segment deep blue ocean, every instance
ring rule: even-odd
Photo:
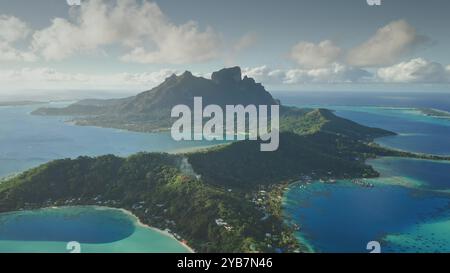
[[[284,208],[287,218],[299,225],[301,229],[296,236],[317,252],[369,252],[366,248],[368,241],[379,241],[382,252],[450,252],[450,162],[445,162],[392,158],[379,158],[368,162],[381,174],[380,178],[368,180],[376,186],[369,189],[355,185],[349,181],[340,181],[336,184],[313,183],[308,185],[298,184],[292,187],[286,194]],[[402,150],[442,155],[450,155],[450,119],[431,117],[423,114],[416,108],[432,108],[446,111],[450,110],[450,96],[442,93],[365,93],[361,92],[333,93],[297,93],[282,92],[274,94],[283,104],[304,107],[321,107],[331,109],[338,115],[368,126],[383,128],[397,133],[397,136],[376,139],[379,144]]]
[[[304,105],[341,106],[374,106],[397,107],[407,107],[430,108],[434,108],[446,111],[450,111],[450,95],[449,91],[443,90],[443,92],[392,92],[388,91],[384,92],[376,92],[354,91],[350,92],[340,91],[311,91],[307,92],[293,91],[279,91],[271,92],[274,97],[281,100],[282,104],[300,105]]]

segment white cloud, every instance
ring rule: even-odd
[[[386,82],[403,82],[407,83],[418,82],[446,82],[450,73],[450,67],[445,68],[440,64],[431,62],[421,59],[416,59],[394,65],[398,60],[406,55],[427,39],[417,34],[415,29],[404,20],[397,20],[381,28],[365,42],[360,45],[345,52],[328,39],[317,44],[309,42],[300,42],[291,49],[291,56],[301,67],[278,72],[278,79],[283,79],[279,82],[286,84],[321,83]],[[257,77],[273,80],[275,77],[268,77],[270,68],[265,67],[254,72]],[[383,67],[387,65],[393,66],[378,69],[376,77],[363,68]]]
[[[347,51],[336,46],[328,39],[317,44],[309,42],[300,42],[291,49],[291,56],[300,66],[299,68],[280,71],[277,71],[277,77],[270,77],[271,70],[266,67],[255,68],[248,72],[258,78],[270,81],[276,80],[280,83],[288,84],[327,83],[351,83],[358,82],[375,83],[379,82],[390,83],[444,83],[450,81],[450,66],[445,67],[441,64],[420,58],[398,63],[398,61],[427,40],[425,37],[418,35],[415,29],[404,20],[397,20],[379,29],[376,33],[365,42],[358,46]],[[378,67],[374,75],[362,68],[372,69]]]
[[[391,65],[410,52],[417,46],[422,43],[425,39],[417,34],[415,29],[404,20],[397,20],[399,21],[394,21],[376,31],[375,35],[362,44],[350,50],[347,57],[347,61],[349,65],[363,67],[374,67],[387,65]]]
[[[28,36],[31,30],[29,28],[26,23],[17,18],[13,16],[4,15],[0,15],[0,61],[33,61],[37,58],[30,52],[19,50],[14,47],[15,43],[24,39]]]
[[[254,78],[258,81],[268,84],[301,84],[320,83],[324,84],[345,83],[364,82],[372,80],[372,75],[367,71],[357,68],[347,66],[335,63],[323,68],[301,69],[288,69],[284,70],[278,69],[273,70],[265,66],[243,69],[243,74]]]
[[[290,85],[313,84],[368,83],[368,84],[385,83],[450,83],[450,64],[446,67],[439,63],[433,62],[421,58],[417,58],[411,60],[399,63],[392,66],[377,69],[374,74],[366,70],[356,67],[335,63],[327,67],[307,69],[301,68],[295,69],[272,69],[266,65],[262,66],[242,69],[242,74],[254,78],[258,81],[270,85],[277,85],[286,84]]]
[[[68,57],[74,54],[78,51],[84,51],[89,48],[93,49],[97,46],[82,38],[83,34],[81,29],[70,23],[66,19],[57,18],[52,21],[52,26],[41,31],[36,32],[33,36],[32,46],[34,50],[48,60],[60,60]]]
[[[17,18],[13,16],[4,15],[0,15],[0,41],[8,42],[9,43],[17,41],[26,38],[30,32],[30,30],[26,23]]]
[[[217,47],[218,49],[218,41],[212,29],[208,28],[203,32],[199,32],[197,24],[193,22],[190,22],[179,27],[171,26],[165,34],[163,38],[154,40],[157,46],[158,50],[148,50],[143,47],[137,47],[121,58],[124,61],[142,63],[163,63],[180,64],[196,62],[203,62],[211,60],[218,56]]]
[[[127,0],[108,1],[104,0],[92,0],[83,2],[79,10],[71,21],[61,18],[54,18],[51,26],[33,34],[32,48],[41,54],[48,60],[60,60],[78,53],[92,52],[98,50],[103,46],[119,44],[129,51],[120,58],[125,61],[144,63],[172,63],[176,64],[207,61],[217,56],[219,45],[219,36],[210,27],[202,31],[196,22],[190,21],[184,24],[177,25],[170,21],[160,9],[157,4],[145,1]]]
[[[371,78],[371,74],[364,70],[336,63],[324,68],[306,69],[294,69],[287,71],[286,76],[284,82],[288,84],[318,83],[348,83],[363,82],[368,80]]]
[[[262,66],[250,68],[248,67],[242,69],[242,74],[255,79],[259,82],[261,82],[264,84],[272,84],[270,83],[278,84],[282,82],[284,80],[285,76],[285,71],[278,69],[273,70],[268,67],[269,66],[264,65]]]
[[[0,42],[0,61],[21,61],[32,62],[36,60],[37,59],[35,55],[31,52],[18,50],[9,44],[8,43]]]
[[[445,67],[441,64],[434,62],[429,61],[421,58],[417,58],[409,61],[404,62],[388,67],[382,68],[378,70],[377,75],[380,80],[384,82],[393,83],[440,83],[449,82],[450,76],[450,66]]]
[[[307,68],[320,68],[328,66],[333,63],[337,61],[341,54],[341,49],[335,45],[332,41],[326,40],[316,44],[308,42],[300,42],[293,47],[291,51],[291,58],[297,62],[300,66]]]

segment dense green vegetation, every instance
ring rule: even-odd
[[[306,134],[313,134],[319,132],[331,133],[340,136],[344,136],[355,139],[371,141],[375,138],[384,136],[395,135],[395,133],[377,128],[366,127],[352,121],[338,117],[329,110],[325,109],[298,109],[300,108],[282,106],[280,116],[280,130],[292,132],[303,135]]]
[[[76,103],[64,108],[45,108],[47,107],[36,109],[38,110],[33,111],[33,114],[38,115],[61,116],[84,116],[95,115],[100,114],[103,110],[104,108],[100,106],[78,104]]]
[[[260,153],[259,148],[259,142],[251,141],[244,141],[210,149],[206,151],[189,154],[189,160],[196,172],[200,174],[205,181],[229,187],[250,188],[260,185],[270,185],[285,180],[292,180],[299,179],[303,174],[318,177],[333,177],[337,178],[362,177],[372,177],[378,174],[369,166],[364,164],[364,158],[375,156],[375,149],[345,137],[339,137],[326,133],[320,133],[302,136],[292,133],[285,132],[280,134],[280,145],[277,151],[269,153]]]
[[[298,247],[290,235],[289,231],[280,217],[271,217],[261,222],[264,215],[241,191],[230,192],[224,188],[206,184],[202,181],[185,175],[178,169],[182,156],[163,154],[149,154],[141,153],[127,158],[120,158],[110,155],[95,158],[81,157],[74,160],[67,159],[54,161],[31,170],[7,182],[0,184],[0,211],[10,211],[37,208],[48,206],[77,205],[104,205],[129,209],[139,217],[142,222],[161,228],[169,228],[184,239],[195,249],[202,252],[273,251],[277,248],[291,251]],[[223,226],[219,226],[215,221],[220,218],[232,229],[228,230]],[[266,233],[283,235],[284,239],[278,238],[267,238]]]
[[[324,109],[302,109],[282,106],[280,114],[280,145],[277,151],[269,153],[263,153],[259,151],[260,141],[243,141],[213,148],[204,151],[188,154],[189,161],[206,182],[227,187],[233,187],[251,189],[261,185],[272,185],[281,181],[289,181],[296,180],[305,175],[317,178],[344,178],[373,177],[379,175],[372,168],[364,163],[365,159],[383,155],[401,156],[400,152],[385,149],[369,142],[377,137],[393,135],[394,133],[385,130],[363,126],[351,121],[335,116],[331,111]]]
[[[0,184],[0,212],[39,208],[53,206],[98,205],[128,209],[138,216],[142,222],[163,229],[167,228],[187,241],[198,252],[246,252],[259,251],[270,252],[279,249],[286,251],[302,250],[293,237],[292,228],[286,225],[281,212],[281,198],[284,187],[291,181],[299,179],[299,175],[310,175],[317,178],[359,177],[376,176],[372,168],[365,165],[363,159],[377,154],[392,155],[397,153],[379,147],[356,142],[347,138],[337,139],[327,133],[300,136],[292,133],[283,133],[279,153],[260,153],[256,142],[243,141],[201,152],[182,155],[174,155],[154,153],[142,153],[126,158],[108,155],[95,158],[85,157],[57,160],[27,171],[20,175]],[[200,177],[185,172],[181,166],[186,155]],[[226,222],[226,226],[216,224],[218,218]]]

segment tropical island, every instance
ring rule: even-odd
[[[419,108],[418,110],[423,114],[427,116],[429,116],[439,118],[450,118],[450,113],[446,111],[441,110],[432,108]]]
[[[375,138],[392,135],[393,132],[364,126],[337,116],[327,109],[300,109],[280,105],[280,146],[276,152],[259,152],[259,142],[246,140],[222,145],[200,151],[172,155],[164,153],[139,153],[126,158],[108,155],[93,158],[85,157],[52,161],[0,183],[0,212],[37,209],[46,207],[92,205],[126,209],[136,215],[142,223],[168,231],[198,252],[302,252],[308,249],[296,240],[293,232],[299,228],[286,222],[281,210],[283,192],[293,182],[306,182],[315,180],[330,181],[342,179],[370,178],[380,176],[373,168],[365,163],[367,159],[382,156],[413,157],[439,159],[449,159],[386,149],[372,142]],[[75,116],[74,121],[80,125],[91,125],[149,132],[167,130],[170,125],[170,108],[176,104],[190,104],[194,96],[201,96],[209,104],[280,104],[262,86],[249,77],[242,78],[240,68],[236,67],[215,72],[211,80],[193,76],[189,71],[180,76],[173,75],[157,87],[133,97],[115,100],[89,100],[76,103],[64,108],[40,108],[34,114]]]
[[[240,67],[233,67],[212,73],[211,79],[194,76],[189,70],[178,76],[173,74],[157,87],[134,96],[121,99],[97,100],[93,99],[83,100],[63,108],[40,108],[33,112],[34,115],[74,116],[73,122],[78,125],[84,125],[123,129],[144,132],[155,132],[168,130],[174,121],[171,117],[171,110],[173,106],[183,104],[193,108],[193,97],[201,97],[205,105],[215,104],[220,106],[241,104],[246,105],[252,104],[257,105],[273,105],[278,103],[262,85],[247,77],[242,78]]]

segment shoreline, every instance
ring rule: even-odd
[[[181,148],[178,148],[171,150],[166,151],[166,153],[170,154],[179,155],[197,152],[201,152],[221,145],[225,145],[222,143],[218,144],[213,144],[201,146],[197,146]]]
[[[105,209],[118,210],[134,219],[139,226],[152,230],[160,234],[171,238],[175,240],[191,253],[195,253],[195,252],[190,246],[183,242],[175,238],[175,236],[168,232],[167,231],[156,228],[143,223],[139,218],[139,217],[134,214],[130,211],[126,209],[122,208],[116,208],[101,206],[93,206],[94,208]]]
[[[305,253],[317,253],[317,251],[305,234],[300,230],[296,231],[294,231],[293,234],[297,241],[306,248],[307,252]],[[287,193],[294,187],[303,183],[305,183],[299,180],[293,182],[289,184],[283,192],[282,200],[281,201],[282,203],[283,217],[285,221],[292,218],[288,215],[286,215],[285,207],[288,201]]]

